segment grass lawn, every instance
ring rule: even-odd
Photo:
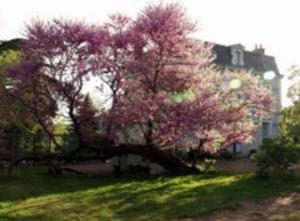
[[[252,174],[227,174],[193,175],[173,177],[169,176],[157,176],[142,178],[126,178],[66,175],[62,176],[56,176],[48,175],[45,168],[38,169],[24,169],[17,171],[14,178],[0,177],[0,221],[13,221],[17,220],[26,221],[74,221],[78,220],[87,221],[97,221],[114,220],[123,221],[146,220],[169,220],[206,215],[218,210],[238,208],[240,201],[248,199],[266,198],[300,191],[300,179],[292,179],[288,181],[257,180]]]

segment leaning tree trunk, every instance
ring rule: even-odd
[[[161,150],[154,146],[133,144],[122,144],[115,146],[110,146],[95,148],[85,146],[81,148],[86,148],[96,153],[98,155],[90,156],[75,156],[71,154],[69,155],[53,155],[53,154],[34,156],[24,156],[12,162],[11,163],[8,168],[8,171],[12,171],[14,167],[24,160],[28,161],[43,162],[50,162],[54,160],[62,162],[83,161],[94,160],[99,160],[103,161],[109,159],[113,157],[131,154],[140,156],[149,160],[154,163],[156,163],[161,166],[169,172],[173,174],[186,174],[199,173],[200,171],[196,168],[188,164],[177,156],[171,151]]]
[[[121,144],[117,146],[107,147],[102,147],[95,149],[91,149],[99,154],[108,159],[117,156],[125,155],[130,154],[137,155],[147,159],[154,163],[158,164],[171,173],[196,173],[200,172],[196,168],[192,166],[187,164],[186,162],[182,160],[171,151],[161,150],[157,147],[148,145],[128,144]]]

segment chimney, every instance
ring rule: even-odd
[[[264,55],[265,54],[265,50],[262,46],[262,44],[259,44],[259,47],[258,44],[255,44],[255,48],[253,52],[257,53],[258,54]]]

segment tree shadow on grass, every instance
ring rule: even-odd
[[[202,216],[223,209],[236,209],[243,200],[252,199],[263,199],[288,193],[300,191],[300,186],[299,181],[289,181],[275,182],[263,180],[259,180],[253,177],[249,177],[245,179],[235,179],[226,183],[226,177],[224,177],[224,182],[214,184],[214,182],[208,182],[202,185],[203,178],[193,177],[194,181],[200,184],[186,185],[184,189],[182,186],[187,180],[182,178],[182,183],[172,184],[172,182],[162,186],[145,189],[136,189],[131,191],[127,189],[115,189],[124,197],[116,205],[112,205],[112,210],[116,211],[118,220],[172,220],[178,218],[182,218]],[[113,202],[115,195],[110,195],[99,197],[94,200],[98,203],[103,199],[108,202]]]
[[[36,197],[40,197],[45,195],[58,194],[64,194],[92,189],[105,187],[115,185],[129,184],[132,182],[136,182],[140,180],[144,181],[149,180],[155,180],[159,176],[139,177],[120,177],[120,178],[112,176],[83,175],[74,175],[70,174],[58,175],[52,175],[48,173],[46,168],[36,168],[32,169],[26,169],[18,170],[12,177],[8,177],[0,176],[0,203],[4,201],[9,201],[24,200],[28,198]]]
[[[26,218],[35,213],[37,217],[43,216],[38,220],[74,220],[73,216],[77,214],[77,220],[163,220],[171,220],[179,218],[203,216],[222,209],[232,209],[237,208],[240,202],[247,199],[258,199],[263,198],[300,191],[299,180],[281,181],[260,180],[250,175],[222,175],[218,174],[212,175],[199,175],[179,176],[175,177],[169,176],[136,177],[126,178],[83,176],[64,176],[56,178],[52,176],[37,174],[37,176],[16,180],[25,188],[30,190],[25,194],[26,198],[43,197],[36,200],[30,199],[23,202],[20,194],[16,194],[12,197],[4,197],[4,200],[9,200],[17,203],[14,206],[8,205],[2,215],[8,220],[37,220],[32,215],[32,219]],[[0,188],[0,199],[3,200],[1,193],[3,193]],[[26,186],[30,182],[33,188]],[[35,181],[42,178],[41,182]]]
[[[40,221],[45,220],[42,218],[45,218],[41,215],[36,215],[38,216],[33,215],[29,215],[27,216],[17,217],[16,218],[9,216],[0,216],[0,221]]]

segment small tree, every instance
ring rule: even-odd
[[[290,142],[296,144],[300,144],[300,101],[294,101],[293,105],[288,107],[284,108],[281,113],[281,120],[280,125],[282,136],[283,136]]]
[[[8,71],[7,71],[11,66],[19,64],[23,56],[17,46],[20,44],[19,40],[13,40],[6,42],[2,42],[0,45],[0,126],[0,130],[2,142],[2,146],[6,148],[10,151],[14,150],[17,151],[17,150],[21,153],[29,150],[33,148],[33,145],[27,135],[31,133],[36,133],[40,128],[39,124],[31,117],[27,103],[29,103],[33,95],[28,93],[29,94],[22,93],[16,87],[17,83],[13,77],[9,76]],[[19,91],[18,96],[15,96],[11,93],[16,92],[16,88]]]
[[[288,94],[287,94],[289,98],[290,98],[294,101],[300,101],[300,67],[295,65],[294,64],[291,68],[290,66],[289,72],[288,79],[292,81],[292,83],[289,88],[288,90]]]
[[[292,66],[290,69],[289,79],[294,81],[293,82],[288,91],[288,96],[292,99],[293,103],[292,105],[283,109],[281,113],[280,126],[281,138],[273,139],[265,139],[258,153],[254,157],[258,167],[258,174],[264,176],[281,176],[286,174],[290,172],[290,166],[300,161],[300,77],[300,69],[296,66]]]
[[[86,95],[84,99],[78,108],[76,116],[77,120],[78,118],[79,129],[83,137],[84,142],[90,145],[95,145],[95,140],[100,139],[99,134],[99,128],[100,120],[99,115],[97,110],[93,105],[92,101],[89,95]]]
[[[265,139],[262,144],[258,153],[254,156],[254,160],[256,161],[258,169],[257,173],[261,176],[281,176],[286,175],[291,172],[290,167],[300,161],[300,149],[297,145],[291,144],[286,140],[282,138],[278,138],[276,139]]]

